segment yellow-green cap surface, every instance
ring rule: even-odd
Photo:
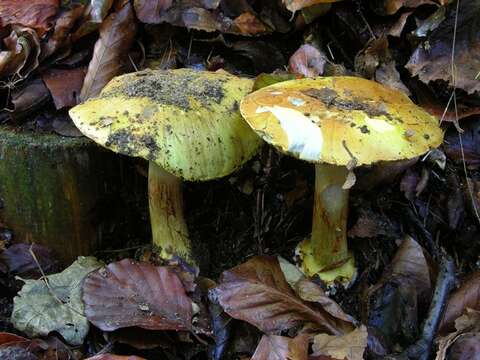
[[[443,139],[443,134],[437,119],[416,105],[403,93],[363,78],[343,76],[293,80],[279,83],[261,89],[245,97],[241,102],[240,111],[251,127],[266,141],[288,154],[307,161],[317,163],[322,162],[338,165],[347,165],[354,156],[357,165],[412,158],[440,145]]]
[[[262,142],[243,120],[238,109],[240,100],[252,90],[253,80],[240,78],[224,72],[210,72],[185,69],[176,70],[156,71],[149,70],[123,75],[115,78],[104,88],[99,96],[88,100],[70,110],[70,115],[81,132],[98,143],[112,150],[126,155],[142,157],[156,163],[171,173],[187,180],[206,180],[221,177],[229,174],[253,156]]]

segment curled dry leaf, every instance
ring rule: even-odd
[[[480,16],[480,3],[476,1],[464,1],[459,4],[459,10],[457,15],[456,8],[456,3],[451,5],[445,21],[438,26],[425,41],[417,47],[406,66],[412,75],[417,76],[425,83],[432,81],[441,80],[448,82],[450,86],[460,88],[470,94],[480,91],[480,81],[478,77],[480,66],[480,24],[477,20]],[[452,75],[452,50],[453,36],[455,36],[454,72]]]
[[[367,328],[363,325],[351,332],[341,336],[335,336],[324,334],[319,334],[314,337],[313,349],[314,355],[324,355],[339,359],[352,360],[363,360],[363,355],[367,346],[367,341],[368,335]]]
[[[173,2],[172,0],[134,0],[134,8],[138,19],[143,23],[151,23],[155,24],[160,22],[160,16],[163,12],[171,7]]]
[[[454,323],[457,318],[466,313],[468,308],[480,311],[480,271],[476,271],[468,277],[456,291],[449,297],[439,329],[439,332],[446,333],[454,330]]]
[[[281,336],[269,335],[263,335],[251,359],[252,360],[308,360],[308,355],[309,339],[308,335],[299,335],[294,338],[290,338]]]
[[[0,52],[0,77],[16,74],[21,78],[25,77],[38,67],[39,63],[40,43],[39,39],[35,31],[29,28],[17,26],[13,26],[12,31],[8,37],[4,39],[6,50]]]
[[[337,2],[342,0],[283,0],[283,2],[287,9],[292,12],[295,12],[304,8],[315,5],[321,4],[332,3]]]
[[[324,72],[325,64],[327,63],[327,59],[326,55],[315,47],[309,44],[304,44],[290,57],[288,66],[290,72],[298,75],[302,75],[306,77],[315,77],[323,74]]]
[[[0,3],[0,27],[4,27],[8,25],[20,25],[35,29],[40,37],[51,28],[55,16],[59,8],[60,2],[59,0],[2,0]]]
[[[67,11],[63,11],[56,20],[54,28],[53,33],[48,39],[46,43],[42,43],[42,50],[40,56],[40,60],[46,59],[60,49],[70,46],[71,40],[71,31],[76,23],[80,18],[84,11],[84,6],[74,6],[73,8]]]
[[[393,15],[399,10],[404,7],[409,8],[416,8],[422,5],[428,4],[433,5],[439,5],[432,0],[375,0],[370,3],[370,7],[379,15]]]
[[[191,323],[192,315],[192,302],[186,294],[183,286],[179,278],[170,267],[158,267],[145,263],[138,263],[128,259],[124,259],[92,273],[85,281],[83,289],[83,298],[85,305],[85,313],[89,321],[104,331],[110,331],[125,327],[137,326],[142,328],[154,330],[189,330],[193,327]]]
[[[77,99],[80,93],[86,73],[86,67],[80,67],[82,68],[68,69],[60,69],[50,68],[41,75],[52,96],[55,106],[57,110],[66,107],[74,107],[77,103]]]
[[[81,299],[82,283],[87,274],[102,265],[94,257],[79,257],[75,262],[61,273],[49,275],[46,280],[25,280],[25,284],[14,300],[14,305],[11,320],[16,329],[25,332],[28,336],[47,335],[54,330],[60,333],[67,342],[73,345],[81,345],[88,332],[89,324],[83,313],[84,306]]]
[[[480,312],[469,309],[468,308],[465,314],[456,319],[455,324],[455,331],[439,339],[438,344],[438,351],[435,360],[467,360],[476,359],[479,351],[480,351]],[[472,357],[473,354],[476,357]]]
[[[36,279],[43,275],[40,269],[47,275],[56,270],[58,265],[50,250],[40,245],[35,244],[31,245],[30,244],[18,243],[19,244],[14,244],[3,251],[0,255],[0,263],[4,263],[11,274],[27,279]],[[30,250],[34,253],[37,261],[32,257]]]
[[[113,77],[122,73],[128,56],[128,51],[133,43],[136,32],[136,25],[132,5],[127,1],[124,6],[119,10],[109,15],[100,27],[100,35],[95,45],[92,59],[89,64],[87,72],[80,95],[80,100],[83,101],[98,94],[102,89]]]
[[[85,10],[82,23],[78,29],[72,35],[72,39],[74,42],[80,38],[85,36],[97,30],[107,15],[115,0],[91,0],[89,6]]]
[[[73,355],[69,349],[61,341],[54,337],[50,337],[44,340],[40,339],[29,339],[8,333],[0,333],[0,359],[4,359],[35,360],[39,359],[46,360],[69,360],[73,358]]]
[[[26,86],[12,92],[11,97],[11,101],[13,105],[13,109],[9,114],[12,118],[18,120],[27,117],[45,105],[50,99],[50,94],[43,81],[39,78],[35,78],[28,82]]]
[[[266,333],[277,333],[297,326],[310,325],[314,328],[320,329],[331,334],[342,334],[346,328],[351,329],[352,325],[345,321],[346,314],[342,312],[338,314],[334,311],[340,308],[335,303],[327,297],[322,297],[318,289],[305,289],[309,285],[300,287],[318,303],[304,301],[293,291],[286,279],[277,259],[273,257],[262,256],[253,258],[243,264],[223,272],[220,283],[211,293],[218,301],[226,313],[233,317],[250,323]]]

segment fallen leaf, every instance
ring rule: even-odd
[[[9,272],[14,275],[27,279],[36,279],[40,277],[44,274],[49,274],[55,271],[58,267],[58,265],[50,250],[40,245],[32,244],[18,243],[10,246],[0,254],[0,263],[4,263],[7,267]],[[32,257],[30,250],[35,254],[36,260]]]
[[[321,305],[322,309],[338,320],[343,321],[342,328],[345,331],[349,331],[353,329],[353,324],[355,321],[351,316],[343,312],[340,306],[335,301],[328,297],[320,286],[312,281],[301,272],[297,267],[281,257],[278,257],[277,259],[286,281],[300,298],[305,301]]]
[[[418,312],[428,308],[432,291],[432,280],[430,264],[422,247],[410,237],[406,237],[398,249],[390,265],[384,272],[379,282],[368,290],[367,298],[368,306],[368,325],[383,335],[386,345],[391,348],[394,344],[406,345],[414,341],[418,330]]]
[[[236,27],[235,33],[242,35],[249,36],[265,34],[273,31],[268,27],[255,15],[251,12],[248,11],[243,13],[237,17],[233,21],[235,29]]]
[[[4,27],[8,25],[20,25],[35,29],[40,37],[51,28],[55,16],[59,8],[59,0],[2,0],[0,3],[0,27]]]
[[[92,59],[89,64],[87,72],[80,95],[80,100],[84,101],[89,98],[97,95],[102,89],[113,77],[122,73],[128,55],[128,51],[133,43],[136,32],[136,24],[131,4],[128,2],[119,10],[109,15],[105,20],[100,27],[100,35],[95,45]]]
[[[456,319],[455,324],[455,331],[443,337],[438,340],[438,351],[435,360],[466,360],[477,359],[471,356],[472,354],[479,355],[474,349],[480,349],[480,312],[471,309],[467,309],[465,314]]]
[[[308,360],[308,355],[309,339],[307,335],[299,335],[294,338],[290,338],[281,336],[269,335],[263,335],[251,359],[252,360]]]
[[[433,5],[439,5],[431,0],[382,0],[380,1],[373,1],[370,5],[375,12],[380,15],[393,15],[399,10],[404,7],[409,8],[416,8],[422,5],[428,4]]]
[[[171,7],[173,2],[172,0],[134,0],[134,8],[137,16],[139,20],[143,23],[151,23],[155,24],[160,22],[161,17],[160,16],[163,12]]]
[[[100,26],[107,15],[115,0],[91,0],[89,6],[85,10],[81,25],[79,27],[72,35],[72,39],[74,42],[83,37],[97,30]]]
[[[81,68],[67,69],[50,68],[42,74],[42,78],[44,81],[52,96],[55,106],[57,110],[67,107],[72,107],[77,105],[77,99],[80,93],[86,73],[86,67],[79,67]]]
[[[304,8],[315,5],[319,4],[332,3],[337,2],[342,0],[283,0],[283,2],[287,9],[292,12],[295,12]]]
[[[319,334],[314,337],[313,349],[314,355],[325,355],[340,359],[353,360],[363,360],[363,355],[367,346],[367,342],[368,334],[367,329],[363,324],[361,327],[356,329],[351,332],[341,336],[335,336],[324,334]]]
[[[464,1],[459,4],[459,11],[456,15],[456,3],[451,5],[446,18],[431,34],[428,38],[417,47],[406,66],[413,76],[417,76],[425,83],[440,80],[446,81],[450,86],[463,89],[469,94],[480,91],[480,81],[478,77],[480,66],[480,25],[477,20],[480,16],[480,3],[476,1]],[[452,75],[452,48],[453,36],[455,36],[454,71]]]
[[[30,336],[45,336],[56,330],[69,343],[73,345],[81,345],[88,332],[89,324],[83,313],[84,306],[81,299],[82,283],[87,274],[102,265],[94,257],[79,257],[74,263],[62,272],[47,276],[46,280],[24,280],[25,284],[14,300],[14,306],[11,318],[12,324],[19,330]]]
[[[227,313],[234,318],[249,322],[267,334],[275,333],[295,327],[308,324],[332,334],[343,334],[346,321],[333,316],[318,304],[304,301],[295,294],[287,282],[276,258],[263,256],[264,257],[254,257],[245,263],[223,272],[220,283],[217,287],[212,290],[212,294]],[[326,304],[331,305],[334,301],[330,301]]]
[[[192,326],[192,302],[186,294],[180,279],[170,267],[158,267],[145,263],[138,263],[128,259],[113,263],[90,274],[83,285],[83,298],[85,305],[85,313],[89,321],[99,328],[105,331],[110,331],[121,328],[134,326],[154,330],[190,330]]]
[[[116,355],[110,354],[106,353],[108,354],[102,354],[87,358],[84,360],[146,360],[146,359],[136,356],[130,356]]]
[[[403,83],[397,70],[395,61],[389,49],[389,43],[386,35],[379,38],[372,39],[365,46],[355,57],[355,70],[364,77],[378,82],[389,87],[396,89],[405,93],[406,95],[410,95],[410,91]]]
[[[63,11],[58,17],[56,21],[54,26],[53,33],[48,39],[45,43],[42,43],[40,58],[42,60],[47,58],[53,54],[57,51],[62,48],[68,47],[71,42],[71,31],[77,22],[83,14],[84,10],[84,6],[74,6],[73,8],[67,11]]]
[[[454,330],[454,323],[456,319],[465,314],[468,308],[480,311],[480,271],[476,271],[470,275],[454,293],[448,299],[444,312],[442,320],[439,326],[439,332],[444,334]]]
[[[327,59],[326,55],[315,47],[309,44],[304,44],[290,57],[288,67],[289,67],[289,71],[297,75],[301,75],[307,77],[315,77],[323,74],[325,69],[325,64],[327,63]]]
[[[17,34],[15,31],[12,31],[10,35],[3,39],[4,46],[4,50],[0,51],[0,78],[3,77],[14,74],[14,73],[18,72],[25,63],[27,54],[26,53],[26,49],[22,46]]]
[[[12,92],[11,97],[11,103],[13,104],[13,108],[9,115],[12,119],[18,120],[23,119],[33,114],[45,105],[50,99],[50,94],[44,82],[39,77],[31,80],[23,87]]]
[[[0,332],[0,346],[2,346],[9,345],[13,343],[24,342],[30,342],[30,340],[24,337],[15,334],[4,332]]]
[[[443,148],[448,158],[458,164],[463,164],[463,161],[469,169],[477,169],[480,164],[480,122],[476,121],[468,121],[461,124],[464,133],[460,133],[453,127],[449,128],[445,135]]]
[[[3,40],[7,50],[0,52],[0,77],[10,75],[17,74],[19,78],[25,78],[34,70],[39,66],[40,43],[39,39],[35,31],[29,28],[17,26],[13,26],[12,31],[8,37]]]

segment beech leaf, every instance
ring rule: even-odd
[[[442,320],[439,327],[439,332],[443,333],[454,330],[454,323],[457,318],[466,313],[467,309],[468,308],[480,311],[480,271],[476,271],[468,277],[458,289],[448,299]]]
[[[290,338],[281,336],[269,335],[263,335],[251,359],[252,360],[308,360],[308,347],[309,339],[307,335],[300,335],[294,338]]]
[[[42,74],[43,79],[52,96],[55,106],[57,110],[66,107],[74,107],[77,103],[77,98],[80,93],[86,72],[85,66],[80,68],[70,69],[61,69],[51,68]]]
[[[114,77],[122,73],[127,59],[128,51],[133,43],[136,32],[136,24],[131,4],[128,1],[120,10],[111,14],[105,19],[100,28],[100,35],[95,45],[92,59],[89,64],[87,74],[84,81],[79,100],[83,101],[98,94],[107,83]]]
[[[217,287],[212,290],[212,296],[216,298],[226,313],[235,318],[248,322],[268,334],[280,332],[294,327],[308,324],[332,334],[342,334],[346,326],[344,320],[335,316],[317,304],[305,301],[298,297],[287,282],[277,259],[273,257],[262,256],[253,258],[245,263],[223,272],[220,283]]]
[[[319,4],[332,3],[337,2],[342,0],[283,0],[283,2],[287,9],[292,12],[295,12],[304,8]]]
[[[174,271],[169,267],[158,267],[145,263],[140,263],[127,259],[113,263],[92,273],[85,281],[83,289],[83,298],[85,305],[85,313],[89,321],[99,328],[105,331],[110,331],[125,327],[137,326],[143,328],[153,330],[191,330],[192,308],[192,302],[186,294],[181,281]]]
[[[88,273],[102,265],[94,257],[79,257],[75,262],[61,273],[53,274],[46,277],[46,281],[42,279],[38,280],[24,280],[25,284],[14,300],[14,305],[11,320],[15,328],[30,336],[47,335],[53,331],[59,332],[67,342],[73,345],[81,345],[88,332],[89,324],[83,313],[84,306],[81,300],[81,284]]]
[[[134,0],[134,6],[136,14],[139,20],[144,23],[151,23],[155,24],[160,22],[160,15],[172,5],[172,0]]]
[[[347,334],[340,336],[333,336],[325,334],[319,334],[314,337],[314,342],[313,347],[314,355],[325,355],[340,359],[353,360],[362,360],[367,344],[368,333],[366,327],[362,325],[362,326]]]
[[[20,25],[35,29],[40,37],[48,30],[51,28],[54,18],[59,8],[59,0],[2,0],[0,3],[0,27],[4,27],[8,25]]]

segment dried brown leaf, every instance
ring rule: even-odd
[[[263,335],[251,359],[252,360],[308,360],[308,353],[309,339],[307,335],[299,335],[294,338],[290,338],[281,336],[269,335]]]
[[[314,355],[325,355],[340,359],[353,360],[363,360],[363,355],[367,346],[368,331],[366,327],[362,325],[360,328],[358,328],[351,332],[341,336],[335,336],[324,334],[319,334],[314,337],[313,349]]]
[[[122,73],[128,55],[128,51],[133,43],[137,28],[133,11],[131,4],[128,2],[119,10],[109,15],[100,27],[100,35],[95,45],[92,59],[90,62],[80,95],[80,100],[84,101],[92,96],[96,96],[107,83],[114,77]]]
[[[220,283],[216,288],[212,290],[212,295],[216,297],[226,313],[233,317],[250,323],[266,333],[275,333],[295,327],[308,324],[332,334],[339,334],[343,333],[346,325],[344,320],[336,317],[317,304],[304,301],[296,295],[287,282],[276,258],[263,256],[264,257],[255,257],[243,264],[223,272]],[[332,301],[326,304],[331,305]]]
[[[65,107],[72,107],[76,105],[78,96],[81,90],[86,73],[86,67],[80,67],[82,68],[68,69],[59,69],[51,68],[42,74],[42,77],[52,96],[56,109],[61,109]]]
[[[131,355],[133,356],[127,356],[110,354],[106,353],[108,354],[102,354],[87,358],[84,360],[144,360],[146,359],[137,356]]]
[[[137,16],[140,21],[144,23],[151,23],[155,24],[160,22],[160,16],[163,12],[171,7],[173,2],[172,0],[134,0],[134,8]]]
[[[0,78],[6,76],[13,74],[20,70],[23,65],[25,64],[27,55],[24,47],[22,46],[17,34],[15,31],[12,31],[10,35],[2,40],[5,46],[5,50],[0,51]]]
[[[480,16],[480,3],[475,1],[460,2],[458,14],[455,10],[456,3],[452,5],[446,19],[436,28],[426,40],[417,47],[406,66],[412,75],[417,76],[425,83],[432,81],[441,80],[448,82],[450,86],[460,88],[470,94],[480,91],[480,81],[478,77],[480,66],[480,25],[477,20]],[[455,44],[453,74],[452,73],[452,44],[455,35]]]
[[[439,5],[432,0],[383,0],[377,1],[379,0],[372,2],[371,6],[375,12],[381,15],[392,15],[394,14],[403,7],[410,8],[416,8],[422,5],[428,4],[433,5]]]
[[[451,127],[446,133],[443,148],[448,158],[458,164],[466,164],[469,169],[477,168],[480,164],[480,122],[476,121],[466,121],[461,124],[464,133],[459,134],[455,128]]]
[[[11,117],[17,119],[22,119],[32,114],[46,104],[50,99],[50,94],[43,81],[39,77],[32,80],[24,87],[14,91],[11,96],[11,101],[13,105],[13,110],[10,114]]]
[[[327,56],[315,47],[309,44],[304,44],[290,57],[288,67],[289,65],[289,71],[293,73],[298,75],[302,75],[306,77],[313,77],[321,75],[324,73],[325,64],[327,63]]]
[[[283,0],[283,2],[287,9],[292,12],[295,12],[304,8],[320,4],[331,3],[340,1],[342,0]]]
[[[117,262],[109,264],[106,268],[102,268],[89,275],[83,286],[83,298],[85,305],[85,314],[89,321],[104,331],[110,331],[121,328],[134,326],[154,330],[191,330],[192,308],[192,302],[186,295],[181,281],[170,267],[158,267],[145,263],[138,263],[128,259]]]
[[[77,22],[83,14],[84,10],[84,6],[76,6],[71,9],[67,11],[62,12],[57,19],[54,27],[53,34],[48,38],[47,42],[42,44],[42,49],[40,57],[42,60],[47,58],[61,48],[66,47],[70,45],[71,31]]]
[[[465,314],[456,319],[455,324],[456,331],[453,332],[443,337],[438,340],[438,351],[435,360],[466,360],[477,359],[471,356],[473,354],[478,355],[478,352],[473,351],[476,349],[480,349],[480,312],[471,309],[467,309]]]
[[[264,23],[254,14],[248,11],[243,13],[239,16],[234,19],[234,27],[236,27],[236,32],[239,34],[248,36],[259,35],[271,32],[271,29]]]
[[[4,263],[7,267],[9,272],[24,279],[36,279],[42,276],[42,273],[39,268],[39,265],[44,274],[49,274],[54,272],[57,270],[58,264],[54,258],[50,250],[38,244],[32,244],[18,243],[12,245],[0,253],[0,263]],[[36,259],[31,256],[32,251]]]
[[[449,297],[442,320],[439,327],[439,332],[444,333],[449,332],[454,330],[454,323],[457,318],[466,313],[467,308],[468,308],[480,311],[480,271],[476,271],[470,275],[454,293]]]
[[[2,0],[0,3],[0,28],[9,25],[20,25],[35,29],[40,37],[51,28],[55,16],[59,8],[59,0]]]

